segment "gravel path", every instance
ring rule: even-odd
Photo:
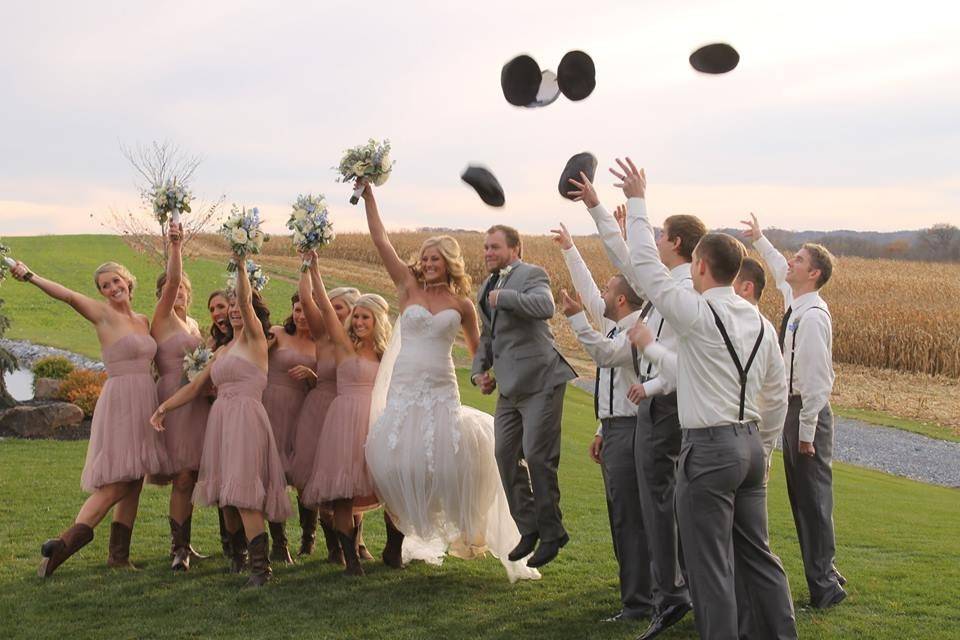
[[[60,356],[65,357],[78,367],[99,370],[105,369],[103,363],[69,351],[47,346],[34,344],[30,342],[21,340],[0,339],[0,346],[16,356],[22,368],[30,368],[37,359],[49,356]]]
[[[858,420],[836,417],[835,422],[835,437],[834,456],[835,460],[933,484],[960,488],[960,443],[948,442],[893,428],[873,425]],[[592,394],[594,381],[580,378],[574,381],[575,385]]]

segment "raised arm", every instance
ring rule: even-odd
[[[577,339],[590,356],[597,366],[607,368],[632,366],[632,351],[627,332],[622,332],[612,338],[608,338],[592,327],[581,305],[571,298],[566,290],[561,290],[561,308],[575,334]]]
[[[372,185],[367,183],[362,195],[364,200],[368,227],[374,244],[394,284],[399,288],[405,288],[415,284],[415,279],[409,268],[399,257],[391,243],[381,218],[375,198]]]
[[[762,229],[755,215],[751,213],[751,221],[744,220],[740,221],[748,228],[744,232],[744,237],[752,242],[755,249],[760,253],[762,258],[773,273],[777,289],[781,291],[784,298],[784,309],[792,305],[792,289],[786,282],[786,276],[788,264],[785,258],[762,233]]]
[[[262,325],[254,310],[252,300],[252,289],[250,284],[244,255],[235,254],[234,258],[237,264],[237,288],[236,295],[239,308],[244,324],[244,328],[241,339],[248,343],[262,341],[265,347],[267,338]]]
[[[301,272],[298,289],[302,309],[307,320],[311,333],[315,339],[325,334],[326,329],[320,309],[314,296],[314,280],[319,281],[319,269],[314,251],[303,257],[310,261],[308,270]]]
[[[628,157],[627,164],[617,160],[624,173],[609,170],[622,181],[619,185],[627,197],[627,233],[631,261],[649,299],[678,335],[685,335],[696,321],[699,315],[700,297],[696,291],[680,284],[672,278],[669,271],[660,259],[654,238],[654,233],[646,214],[645,199],[646,176],[642,170],[638,170]]]
[[[587,266],[565,226],[561,223],[559,229],[552,230],[554,242],[560,247],[575,290],[583,304],[586,313],[591,321],[608,330],[611,321],[604,317],[605,305],[600,292]]]
[[[599,201],[594,187],[589,179],[585,174],[581,173],[581,183],[571,179],[571,183],[575,186],[576,190],[571,192],[577,201],[582,201],[587,208],[596,225],[608,257],[614,268],[626,278],[630,286],[641,296],[647,297],[642,288],[642,281],[631,262],[629,249],[624,238],[623,228],[620,222],[611,215]]]
[[[549,277],[543,269],[534,265],[530,265],[532,272],[526,279],[521,291],[510,289],[500,289],[495,291],[497,307],[508,310],[518,315],[537,320],[548,320],[553,317],[555,310],[555,305],[551,290]]]
[[[106,304],[95,300],[52,281],[41,277],[34,273],[23,263],[18,260],[17,265],[11,268],[11,273],[18,281],[29,282],[54,299],[64,302],[70,306],[91,323],[97,324],[103,320],[107,309]]]
[[[182,226],[171,222],[168,229],[169,245],[169,253],[166,268],[166,278],[162,292],[155,309],[152,325],[173,315],[174,306],[180,285],[182,281],[182,254],[181,250]]]
[[[333,342],[339,347],[353,352],[353,345],[346,330],[337,316],[334,308],[329,298],[321,276],[317,272],[317,277],[318,287],[315,293],[324,327]]]

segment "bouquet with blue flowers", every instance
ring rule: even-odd
[[[246,269],[252,289],[257,292],[261,292],[269,281],[269,277],[262,270],[260,266],[251,259],[245,259],[245,265]],[[235,291],[237,284],[237,265],[232,259],[228,266],[228,273],[226,287],[228,291]]]
[[[264,242],[270,238],[260,230],[261,222],[258,208],[254,207],[250,209],[242,208],[233,205],[230,216],[222,225],[219,232],[229,242],[232,252],[245,255],[259,253]],[[237,267],[231,262],[232,267],[229,271],[234,271]]]
[[[298,252],[303,253],[323,246],[332,241],[334,235],[326,204],[322,195],[315,197],[311,194],[306,196],[300,195],[293,205],[293,210],[286,226],[292,231],[292,241]],[[305,260],[301,266],[301,271],[306,271],[310,264]]]
[[[213,352],[205,345],[201,343],[196,349],[185,354],[183,361],[183,377],[186,382],[192,382],[203,370],[209,363],[213,356]]]
[[[165,225],[169,219],[173,224],[179,224],[180,213],[191,212],[190,202],[193,198],[192,194],[183,183],[178,183],[176,179],[168,179],[163,183],[154,185],[147,195],[152,204],[155,216],[161,225]]]
[[[348,182],[363,178],[367,179],[376,186],[380,186],[386,182],[390,175],[394,163],[390,158],[390,143],[388,139],[380,143],[373,139],[369,139],[368,143],[346,150],[340,164],[335,169],[340,175],[337,180],[341,182]],[[350,200],[351,204],[357,204],[365,186],[361,185],[355,189]]]

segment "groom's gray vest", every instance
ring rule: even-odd
[[[566,382],[576,377],[576,373],[558,351],[548,321],[554,315],[555,307],[548,275],[541,267],[515,261],[513,268],[500,286],[497,307],[490,309],[487,302],[488,293],[497,287],[498,275],[488,276],[480,290],[478,300],[482,324],[481,341],[473,362],[472,375],[480,374],[492,368],[501,395],[512,398],[530,395]]]

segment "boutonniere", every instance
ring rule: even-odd
[[[799,320],[794,320],[796,321],[791,322],[788,324],[788,328],[791,332],[795,333],[797,329],[799,324]]]
[[[511,273],[514,267],[514,265],[510,264],[512,265],[506,265],[508,266],[502,268],[499,273],[500,277],[505,278]]]

